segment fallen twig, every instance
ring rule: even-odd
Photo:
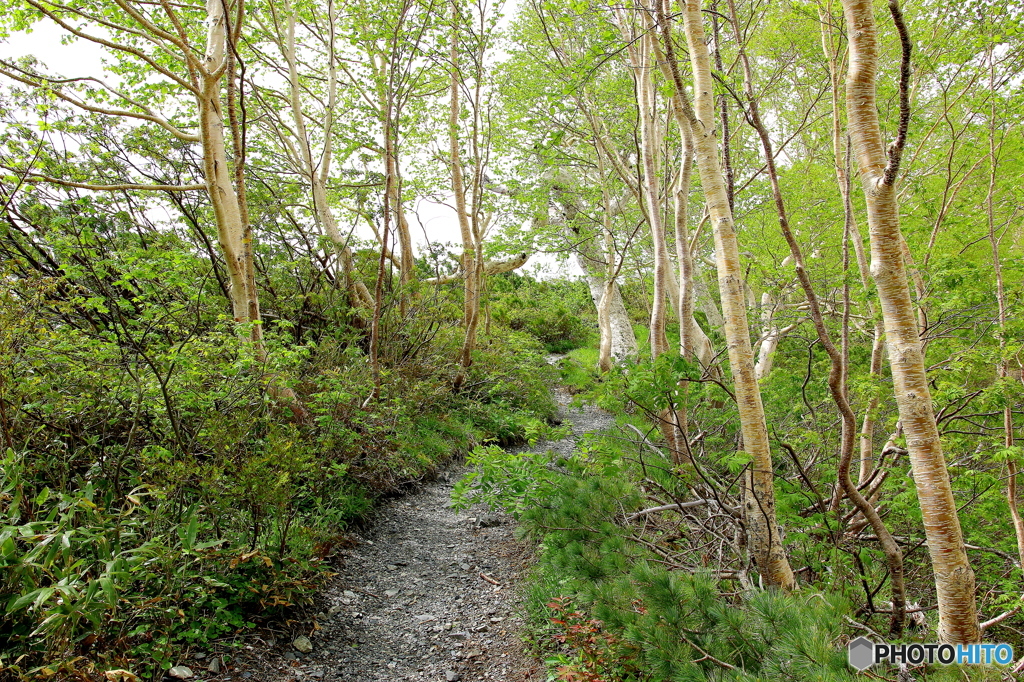
[[[682,510],[715,502],[713,500],[699,499],[693,501],[681,503],[674,503],[645,509],[626,516],[625,519],[628,522],[645,515],[665,511]]]
[[[715,657],[694,643],[684,636],[680,638],[687,644],[703,655],[701,659],[697,659],[693,662],[699,662],[705,660],[709,660],[721,667],[728,670],[737,670],[736,666],[730,664]]]
[[[875,637],[880,641],[885,641],[885,638],[868,626],[861,623],[848,616],[844,616],[844,620],[850,625],[858,629],[864,630]]]

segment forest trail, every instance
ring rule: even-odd
[[[271,650],[250,649],[216,679],[261,682],[378,682],[391,681],[444,682],[484,680],[507,682],[537,682],[544,679],[543,665],[523,651],[520,583],[529,566],[529,548],[514,538],[514,522],[504,514],[491,513],[480,505],[459,514],[450,509],[451,488],[467,469],[454,464],[420,492],[383,503],[371,527],[353,538],[355,545],[343,551],[339,574],[319,597],[316,619],[277,641]],[[581,435],[613,423],[611,415],[589,406],[579,410],[568,409],[569,394],[556,388],[561,418],[573,428],[570,438],[536,444],[535,449],[568,455]],[[313,650],[305,655],[295,648],[296,637],[306,634]]]

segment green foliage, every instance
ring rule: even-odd
[[[511,272],[492,278],[490,312],[495,321],[514,330],[525,331],[537,338],[549,353],[564,353],[586,345],[594,333],[593,308],[585,281],[537,281]]]
[[[724,596],[709,575],[684,576],[659,567],[662,556],[696,548],[657,526],[640,538],[622,517],[653,497],[689,499],[701,482],[662,459],[654,417],[669,406],[684,406],[707,478],[734,500],[747,465],[731,400],[724,342],[703,311],[696,314],[721,362],[722,379],[668,356],[597,376],[593,306],[585,282],[547,281],[506,273],[484,284],[480,344],[461,392],[450,390],[461,334],[461,288],[383,280],[378,378],[368,369],[369,316],[350,302],[343,279],[376,285],[379,244],[350,235],[355,271],[339,267],[311,196],[302,150],[324,172],[329,210],[345,223],[381,230],[386,217],[379,145],[386,120],[400,168],[402,203],[450,193],[449,165],[422,151],[447,135],[446,62],[453,28],[460,30],[464,94],[479,93],[456,123],[468,175],[499,191],[470,190],[475,218],[502,238],[501,250],[614,251],[621,293],[640,339],[646,339],[653,283],[644,214],[633,192],[639,108],[620,33],[605,5],[583,1],[523,5],[500,68],[486,66],[500,16],[467,6],[456,27],[430,3],[347,4],[330,13],[313,2],[293,5],[302,53],[297,95],[310,129],[303,141],[276,74],[283,16],[255,6],[234,34],[246,84],[228,111],[232,166],[242,160],[268,355],[256,353],[229,314],[227,277],[212,207],[202,193],[93,192],[41,181],[203,183],[188,65],[178,39],[200,50],[206,34],[203,6],[142,4],[134,15],[104,0],[71,5],[8,6],[0,27],[3,37],[54,17],[124,46],[105,53],[112,91],[93,74],[34,75],[45,66],[31,57],[7,62],[0,104],[2,175],[0,238],[0,513],[3,559],[0,663],[47,676],[74,661],[110,662],[158,675],[180,646],[226,636],[309,596],[347,525],[368,511],[375,497],[431,475],[444,462],[469,451],[478,471],[458,488],[462,501],[481,500],[512,510],[543,543],[536,618],[559,615],[561,675],[615,678],[738,678],[706,653],[762,678],[833,679],[834,599]],[[898,181],[902,225],[926,342],[930,385],[965,535],[986,615],[1018,606],[1021,574],[1004,491],[1009,462],[1021,462],[1020,445],[1006,446],[1004,408],[1019,431],[1024,320],[1019,212],[1024,154],[1020,2],[951,3],[924,1],[906,9],[915,46],[911,139]],[[730,129],[735,211],[753,337],[786,329],[761,389],[773,442],[776,500],[791,562],[806,584],[861,605],[886,599],[889,580],[879,550],[840,531],[851,510],[821,511],[834,492],[839,428],[824,382],[829,364],[805,318],[753,132],[736,120]],[[859,281],[835,174],[824,45],[843,53],[838,19],[801,3],[739,3],[737,20],[755,71],[752,85],[777,145],[781,188],[833,337],[849,351],[849,395],[859,418],[876,399],[873,451],[879,452],[897,422],[890,376],[869,373],[875,285]],[[588,437],[578,458],[564,462],[494,448],[544,436],[554,413],[544,352],[570,352],[559,366],[564,382],[644,434],[645,443]],[[887,525],[907,543],[908,586],[913,600],[932,604],[935,589],[922,544],[921,514],[905,455],[894,452],[878,492]],[[888,140],[897,120],[897,46],[891,31],[881,36],[878,106]],[[662,122],[659,178],[667,189],[675,178],[680,144],[661,81],[653,119]],[[708,264],[715,250],[696,190],[689,210],[695,263]],[[458,269],[457,259],[436,244],[416,266],[421,279]],[[739,58],[727,24],[710,38],[726,65]],[[712,267],[704,267],[696,288],[704,311],[715,305]],[[740,69],[720,74],[716,95],[743,93]],[[1019,615],[989,631],[1020,646]],[[329,63],[344,64],[346,86],[328,93]],[[299,416],[272,395],[295,392]],[[863,224],[863,197],[853,192],[853,218]],[[599,151],[623,169],[600,173]],[[997,261],[1003,277],[1003,301],[994,298]],[[130,122],[96,108],[140,115]]]
[[[641,507],[643,500],[632,465],[610,441],[592,441],[577,457],[554,464],[549,455],[537,453],[508,453],[495,448],[475,452],[472,462],[477,468],[456,488],[457,501],[483,500],[519,513],[526,531],[539,541],[539,555],[527,602],[538,644],[545,653],[557,680],[755,680],[760,679],[825,680],[852,679],[842,644],[842,617],[849,608],[842,598],[808,592],[791,596],[761,591],[725,597],[718,582],[707,573],[691,574],[666,568],[659,556],[635,541],[622,516]],[[467,489],[477,494],[467,500]],[[723,663],[737,670],[723,670]]]
[[[324,574],[317,560],[291,558],[276,561],[259,550],[247,551],[220,537],[198,503],[182,509],[176,500],[167,499],[150,486],[138,485],[123,495],[81,479],[65,491],[42,490],[30,498],[36,472],[27,457],[8,450],[0,470],[0,560],[3,594],[8,595],[0,631],[8,645],[6,664],[48,653],[43,662],[52,665],[60,660],[57,656],[77,651],[93,651],[136,659],[142,664],[137,670],[155,674],[172,665],[178,643],[203,643],[244,628],[286,606],[306,599],[310,590],[321,583]]]
[[[558,364],[562,384],[572,393],[584,393],[591,390],[595,387],[595,382],[599,379],[598,372],[599,349],[590,347],[571,350]]]
[[[329,560],[350,524],[366,515],[375,498],[431,475],[440,466],[485,441],[518,442],[540,433],[555,410],[547,386],[552,374],[534,337],[504,330],[483,337],[464,392],[452,393],[453,364],[461,334],[452,318],[460,312],[443,298],[419,298],[417,316],[404,321],[394,312],[382,320],[389,341],[382,346],[381,399],[367,402],[374,387],[359,326],[350,325],[345,307],[331,308],[324,290],[323,321],[278,319],[266,328],[267,358],[261,362],[229,319],[208,263],[193,256],[173,234],[132,236],[104,228],[102,204],[74,204],[84,219],[70,222],[50,213],[48,238],[39,244],[69,266],[52,273],[33,271],[28,260],[9,260],[0,283],[0,435],[8,449],[0,474],[1,594],[0,663],[21,676],[65,667],[122,668],[157,678],[176,662],[183,646],[202,646],[287,613],[289,607],[307,602],[328,573]],[[294,390],[308,413],[302,420],[268,394],[268,383]],[[274,289],[283,310],[293,294],[293,270],[281,267]]]

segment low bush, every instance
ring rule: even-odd
[[[538,339],[548,353],[564,353],[586,345],[596,332],[595,312],[586,283],[582,281],[538,281],[531,278],[513,273],[506,273],[492,279],[490,310],[494,320],[509,329],[526,332]]]

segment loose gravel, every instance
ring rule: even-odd
[[[444,682],[492,680],[507,682],[538,682],[545,679],[543,665],[524,652],[521,635],[523,625],[518,588],[529,565],[529,547],[514,538],[514,524],[508,517],[478,507],[458,514],[450,508],[451,490],[466,468],[455,464],[419,492],[382,504],[370,529],[352,537],[354,545],[342,551],[340,572],[318,598],[312,619],[292,625],[292,630],[256,638],[211,678],[210,658],[201,654],[187,662],[197,674],[196,679],[269,681],[377,682],[390,681]],[[611,417],[595,408],[567,409],[569,395],[558,391],[563,419],[571,425],[573,435],[558,442],[539,443],[538,448],[568,455],[581,434],[610,425]]]

